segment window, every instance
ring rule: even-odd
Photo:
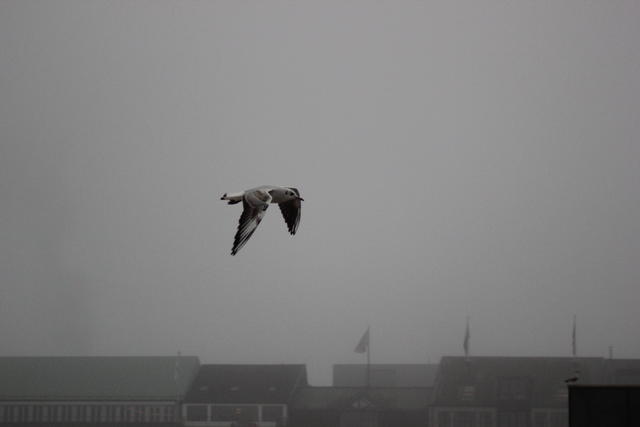
[[[547,420],[547,413],[545,412],[536,412],[533,417],[533,427],[548,427]]]
[[[568,413],[563,411],[559,412],[550,412],[549,415],[549,427],[567,427],[568,425]]]
[[[127,421],[132,422],[139,422],[143,421],[144,417],[144,407],[138,406],[128,406],[127,409]]]
[[[377,427],[378,425],[377,413],[370,411],[353,411],[349,412],[342,412],[340,416],[340,427]]]
[[[207,405],[188,405],[186,408],[186,415],[187,421],[207,421]]]
[[[25,405],[21,405],[16,407],[16,416],[15,421],[20,422],[27,422],[28,420],[28,410],[29,408]]]
[[[167,406],[165,409],[165,421],[169,422],[173,422],[175,417],[174,414],[174,407],[172,406]]]
[[[453,417],[453,427],[474,427],[474,413],[470,411],[457,411],[459,412],[454,412]]]
[[[245,422],[258,421],[258,405],[211,405],[211,417],[212,421],[236,421]]]
[[[93,411],[91,410],[94,409],[90,406],[86,406],[85,408],[84,406],[84,421],[88,422],[92,422],[93,421],[92,416]]]
[[[124,421],[132,422],[136,421],[136,407],[134,406],[127,406],[125,412],[126,410],[126,420]]]
[[[21,407],[21,418],[23,422],[31,422],[33,414],[31,406],[24,405],[22,406]]]
[[[154,422],[159,422],[164,421],[163,414],[163,410],[164,408],[160,406],[155,406],[151,407],[151,421]]]
[[[450,412],[445,411],[441,411],[439,412],[438,413],[438,418],[437,423],[438,427],[451,427],[451,416]]]
[[[63,405],[60,407],[61,411],[61,420],[65,422],[67,422],[70,420],[71,414],[71,406],[69,405]]]
[[[533,414],[532,419],[533,423],[532,427],[568,427],[568,412],[563,410],[536,410]]]
[[[459,400],[464,401],[473,401],[475,396],[475,387],[472,385],[465,385],[467,386],[462,386],[458,388],[458,396]]]
[[[490,412],[478,412],[477,415],[477,427],[493,427],[492,416]]]
[[[111,422],[115,421],[115,414],[116,406],[114,405],[107,405],[106,408],[106,421]]]
[[[528,420],[528,414],[525,412],[501,412],[498,416],[498,427],[527,427],[528,425],[527,418]]]
[[[146,409],[144,406],[136,406],[135,409],[135,417],[134,421],[140,422],[144,422],[145,421],[145,417]]]
[[[64,407],[60,405],[56,405],[54,409],[53,410],[54,414],[53,421],[58,422],[64,421]]]

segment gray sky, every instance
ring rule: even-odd
[[[331,364],[363,362],[352,350],[369,323],[374,363],[435,362],[443,355],[462,354],[465,315],[471,316],[471,353],[479,355],[571,355],[571,316],[578,315],[578,355],[604,356],[612,344],[618,357],[640,357],[640,258],[640,3],[633,1],[352,1],[290,2],[268,1],[78,1],[0,1],[0,331],[2,355],[105,355],[196,354],[206,363],[307,363],[312,384],[329,384]],[[272,206],[256,233],[235,258],[229,255],[241,207],[224,205],[219,195],[263,184],[297,186],[305,199],[299,233],[289,237],[277,206]]]

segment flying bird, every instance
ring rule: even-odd
[[[567,384],[575,383],[579,381],[580,374],[580,370],[578,369],[577,368],[574,372],[574,376],[566,379],[563,381]]]
[[[575,377],[568,378],[563,381],[568,384],[572,383],[576,383],[579,379],[577,376],[573,376]]]
[[[227,200],[230,205],[243,202],[243,211],[240,218],[231,253],[231,255],[235,255],[246,243],[255,231],[264,216],[267,209],[270,203],[275,203],[279,205],[281,211],[290,234],[294,236],[298,228],[301,215],[301,201],[304,201],[297,188],[290,187],[270,186],[262,186],[236,193],[225,193],[220,200]]]

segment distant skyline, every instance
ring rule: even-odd
[[[447,355],[464,355],[465,318],[471,316],[470,355],[572,356],[572,316],[577,315],[577,356],[607,357],[610,345],[619,358],[640,358],[640,341],[635,339],[640,322],[640,191],[640,3],[634,1],[486,2],[411,1],[294,3],[282,1],[6,1],[0,7],[0,355],[198,355],[204,363],[305,363],[313,385],[330,384],[332,364],[362,362],[364,356],[352,351],[370,324],[372,363],[426,363]],[[298,187],[305,200],[297,236],[291,238],[275,205],[249,242],[235,258],[229,255],[241,208],[219,200],[222,194],[263,184]]]

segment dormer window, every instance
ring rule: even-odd
[[[373,408],[374,406],[372,402],[366,398],[362,397],[352,403],[352,407],[358,409]]]
[[[475,386],[471,385],[463,385],[465,386],[460,386],[458,389],[458,399],[462,401],[473,401],[475,398]]]

